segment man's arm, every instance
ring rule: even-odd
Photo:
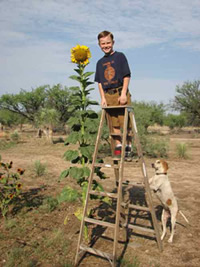
[[[123,81],[123,85],[121,95],[118,100],[119,102],[119,104],[124,105],[127,103],[127,93],[130,80],[130,78],[131,77],[128,76],[124,77]]]
[[[101,106],[105,107],[106,105],[107,107],[107,103],[105,97],[104,91],[102,86],[101,83],[98,83],[99,90],[101,98]]]

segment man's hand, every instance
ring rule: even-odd
[[[103,107],[107,107],[107,103],[105,98],[103,97],[102,96],[101,103],[102,108]]]
[[[127,103],[127,95],[125,94],[121,94],[121,95],[118,99],[119,104],[122,105],[126,105]]]

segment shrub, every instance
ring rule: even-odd
[[[167,139],[163,139],[159,138],[160,139],[151,138],[146,135],[142,135],[141,141],[144,154],[145,154],[149,157],[159,157],[163,158],[168,156],[169,144]]]
[[[169,114],[165,117],[164,121],[164,125],[168,126],[170,129],[174,129],[175,127],[180,128],[181,128],[187,125],[187,120],[186,115],[182,113],[182,114],[177,115],[175,114]]]
[[[17,142],[19,141],[20,137],[20,136],[17,130],[16,130],[12,133],[11,133],[10,137],[12,141]]]
[[[41,163],[40,160],[36,160],[34,164],[34,170],[37,176],[40,177],[38,176],[43,176],[46,172],[46,164]]]
[[[49,196],[45,198],[43,202],[43,206],[42,204],[41,209],[45,211],[46,212],[51,212],[55,210],[57,208],[58,204],[59,204],[57,199],[51,196]]]
[[[185,143],[179,143],[177,144],[176,145],[176,151],[178,158],[187,159],[188,159],[188,153],[187,155],[188,147]]]

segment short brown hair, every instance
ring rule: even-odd
[[[112,33],[108,31],[105,30],[105,31],[100,32],[98,35],[98,40],[99,42],[100,38],[105,37],[109,35],[110,35],[110,36],[113,42],[114,38],[114,37]]]

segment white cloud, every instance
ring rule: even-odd
[[[200,51],[199,41],[200,31],[200,4],[199,0],[169,0],[165,1],[161,0],[97,0],[89,3],[88,0],[78,0],[74,1],[68,0],[0,0],[0,75],[1,79],[0,84],[0,88],[3,92],[7,91],[12,92],[22,88],[27,89],[44,84],[54,84],[60,82],[66,83],[71,83],[68,78],[73,68],[69,62],[70,58],[70,48],[78,43],[83,43],[90,46],[95,51],[97,33],[105,29],[110,30],[114,33],[116,40],[116,49],[133,49],[155,45],[169,44],[174,47],[183,48],[187,51]],[[169,95],[175,88],[173,82],[162,80],[149,80],[145,79],[142,81],[134,81],[134,87],[136,87],[136,96],[141,96],[149,100],[150,94],[146,91],[148,87],[152,88],[165,88],[161,96],[165,97],[165,93]],[[94,53],[93,60],[97,61],[96,54]],[[158,89],[157,89],[154,93],[160,94]],[[97,97],[96,93],[93,94]]]

